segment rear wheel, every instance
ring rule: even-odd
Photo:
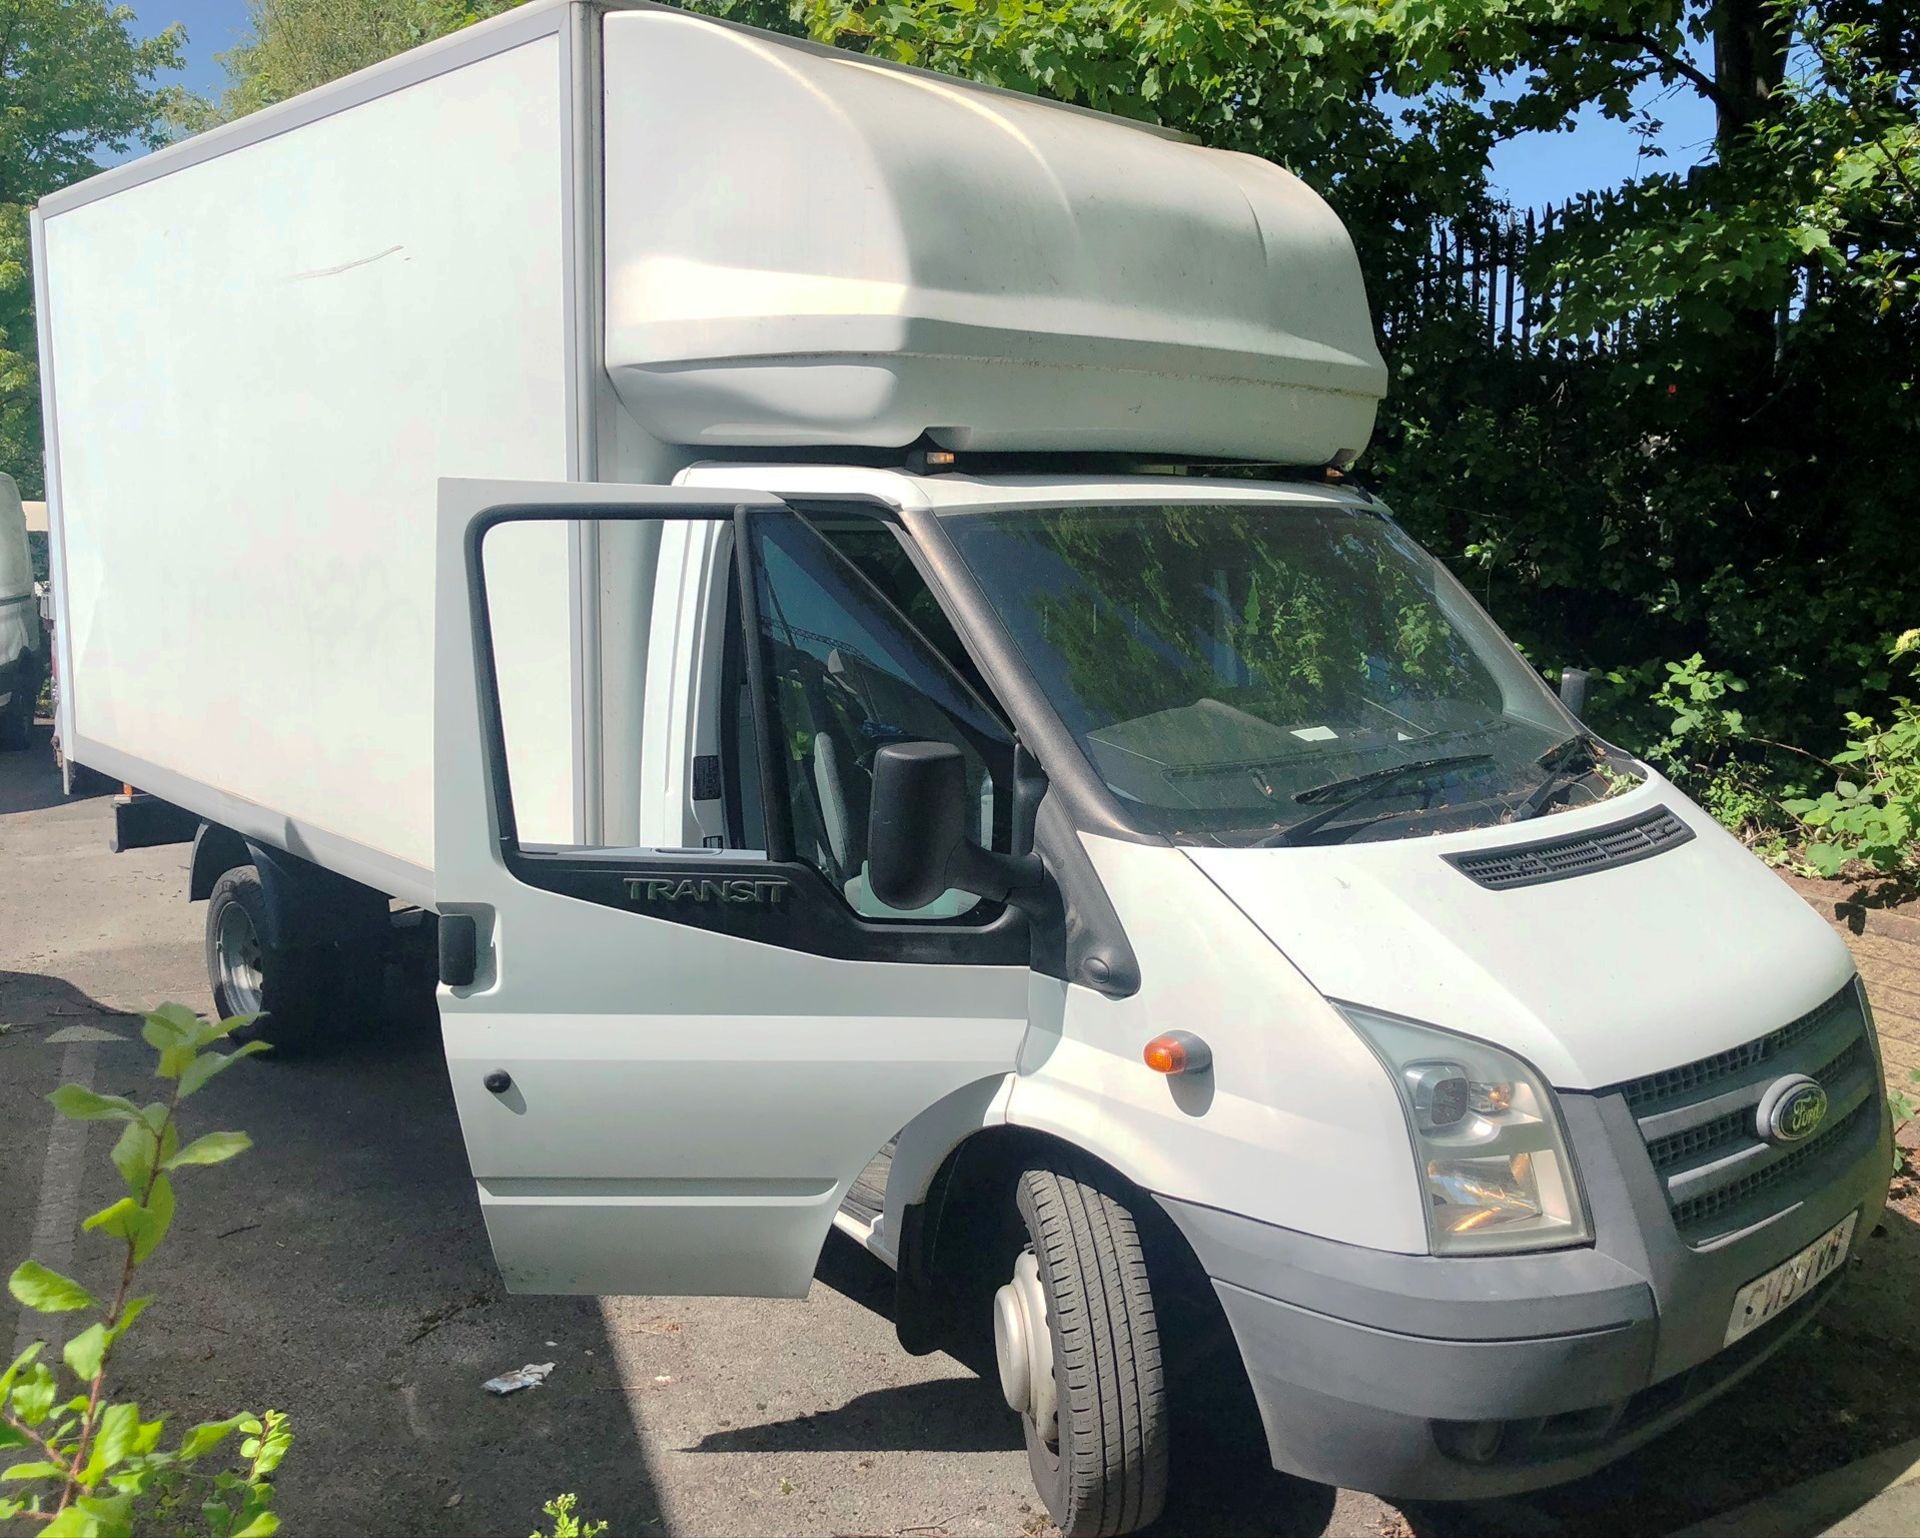
[[[1116,1538],[1152,1523],[1165,1503],[1168,1469],[1168,1419],[1155,1308],[1138,1228],[1117,1180],[1095,1165],[1071,1159],[1022,1172],[1014,1196],[1029,1242],[1015,1258],[1012,1277],[994,1297],[995,1353],[1004,1395],[1022,1417],[1034,1482],[1064,1538]]]
[[[366,1022],[378,1008],[382,970],[381,958],[356,949],[267,945],[265,936],[271,932],[266,895],[257,869],[250,865],[228,870],[218,878],[209,896],[206,918],[206,960],[216,1011],[223,1018],[238,1014],[258,1014],[262,1018],[233,1033],[236,1041],[264,1037],[282,1052],[299,1051],[327,1039],[351,1034]]]
[[[25,750],[30,746],[32,725],[34,717],[34,701],[23,685],[5,707],[0,707],[0,751],[12,752]]]

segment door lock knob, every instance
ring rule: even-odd
[[[493,1094],[502,1094],[511,1088],[513,1082],[509,1072],[497,1069],[486,1074],[483,1080],[484,1088]]]

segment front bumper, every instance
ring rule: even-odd
[[[1887,1115],[1863,1121],[1816,1190],[1763,1224],[1709,1248],[1683,1242],[1631,1116],[1620,1096],[1568,1094],[1562,1106],[1595,1221],[1594,1245],[1526,1255],[1447,1258],[1391,1254],[1321,1240],[1213,1209],[1161,1198],[1213,1282],[1243,1356],[1276,1468],[1311,1480],[1403,1498],[1464,1499],[1501,1496],[1577,1478],[1629,1452],[1741,1380],[1809,1322],[1841,1282],[1842,1271],[1749,1337],[1721,1349],[1737,1290],[1859,1210],[1856,1245],[1872,1230],[1884,1201],[1891,1166]]]

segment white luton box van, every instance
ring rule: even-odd
[[[834,1224],[894,1267],[909,1350],[987,1335],[1049,1510],[1067,1533],[1122,1534],[1152,1520],[1166,1494],[1169,1415],[1209,1383],[1205,1337],[1232,1341],[1279,1469],[1408,1498],[1498,1495],[1591,1471],[1728,1389],[1812,1317],[1878,1215],[1891,1165],[1877,1044],[1848,952],[1793,894],[1661,776],[1593,736],[1377,500],[1323,474],[1363,451],[1385,381],[1350,240],[1320,199],[1281,169],[1136,125],[647,6],[539,3],[57,194],[35,216],[65,743],[74,757],[203,818],[190,869],[220,1009],[266,1009],[284,1047],[364,1005],[398,898],[436,917],[445,1054],[483,1213],[505,1279],[521,1291],[803,1295]]]

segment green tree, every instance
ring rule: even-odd
[[[219,56],[230,80],[220,108],[227,118],[241,116],[379,62],[399,52],[516,7],[524,0],[248,0],[249,34],[237,47]]]
[[[435,0],[249,0],[250,33],[237,47],[219,56],[231,80],[221,108],[227,117],[238,117],[376,63],[451,29],[448,14],[452,8]]]
[[[27,212],[40,198],[96,170],[100,156],[159,146],[192,104],[188,92],[155,83],[158,74],[179,68],[186,32],[177,24],[144,41],[132,35],[132,8],[99,0],[0,0],[0,468],[12,474],[28,497],[41,495],[43,485],[36,361],[27,242]]]
[[[1488,156],[1506,139],[1566,129],[1591,106],[1649,134],[1645,173],[1583,205],[1540,253],[1531,287],[1551,300],[1542,319],[1575,349],[1545,356],[1500,356],[1472,316],[1439,317],[1386,338],[1395,382],[1365,467],[1416,533],[1459,566],[1537,656],[1616,669],[1651,694],[1666,676],[1663,661],[1699,654],[1751,681],[1748,712],[1758,734],[1832,751],[1839,710],[1885,702],[1885,639],[1906,624],[1920,555],[1920,412],[1911,360],[1919,343],[1920,17],[1908,0],[1014,0],[932,4],[876,0],[795,0],[812,37],[1189,130],[1208,143],[1278,159],[1328,196],[1353,231],[1378,309],[1408,285],[1437,220],[1489,217]],[[1682,92],[1711,106],[1716,128],[1700,166],[1677,173],[1650,150],[1660,104]]]
[[[1919,347],[1920,16],[1906,0],[734,0],[695,0],[694,9],[1186,130],[1207,143],[1279,160],[1327,195],[1353,232],[1378,310],[1411,284],[1436,222],[1490,220],[1489,156],[1517,135],[1565,131],[1590,107],[1648,134],[1645,172],[1585,203],[1538,252],[1530,283],[1565,350],[1514,357],[1491,347],[1477,318],[1432,312],[1386,337],[1394,383],[1365,467],[1415,533],[1456,565],[1537,657],[1604,668],[1640,697],[1612,705],[1630,743],[1652,749],[1663,731],[1653,700],[1676,658],[1746,679],[1744,754],[1769,739],[1837,752],[1842,711],[1887,708],[1886,644],[1908,622],[1920,556],[1920,408],[1911,360]],[[505,7],[500,0],[257,0],[256,33],[265,45],[296,7],[331,38],[302,83]],[[1698,167],[1670,170],[1651,146],[1662,104],[1681,92],[1711,106],[1716,132]],[[237,87],[265,78],[266,51],[236,55]],[[255,92],[266,100],[295,79],[286,73]]]

